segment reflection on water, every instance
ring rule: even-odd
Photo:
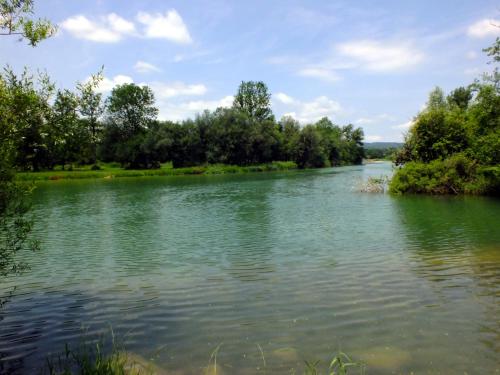
[[[358,193],[353,190],[361,177],[391,173],[389,164],[297,172],[226,176],[200,176],[102,181],[63,181],[40,186],[36,193],[37,234],[43,243],[43,253],[26,254],[33,270],[23,276],[10,278],[2,284],[2,292],[15,291],[0,315],[0,372],[29,373],[42,364],[47,353],[63,350],[65,343],[77,342],[83,328],[92,335],[108,331],[110,324],[117,335],[124,338],[127,349],[146,358],[154,355],[158,366],[184,374],[200,374],[215,347],[223,342],[217,360],[225,374],[254,374],[262,372],[262,359],[258,344],[264,352],[268,373],[289,374],[291,368],[301,368],[303,359],[329,359],[339,348],[368,363],[368,374],[405,373],[492,373],[499,371],[500,335],[500,201],[484,198],[395,197]]]

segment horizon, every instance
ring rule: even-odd
[[[69,88],[84,80],[104,66],[104,80],[99,88],[106,96],[114,85],[124,83],[148,84],[154,92],[161,119],[177,121],[192,117],[205,109],[213,110],[220,106],[229,106],[240,82],[250,80],[266,82],[272,95],[272,109],[277,119],[289,114],[303,124],[316,121],[325,116],[338,124],[350,123],[363,128],[366,142],[400,142],[412,119],[425,104],[429,92],[437,85],[447,92],[461,85],[467,85],[491,68],[482,49],[489,46],[499,34],[496,24],[500,24],[499,7],[492,1],[458,4],[451,1],[404,4],[383,1],[378,7],[366,2],[353,5],[346,1],[335,2],[315,1],[274,2],[270,5],[262,1],[248,4],[201,0],[188,4],[178,1],[137,1],[124,4],[118,1],[77,1],[69,3],[59,0],[47,0],[35,5],[36,16],[47,17],[59,25],[58,34],[35,49],[13,37],[0,45],[1,63],[19,71],[26,65],[33,71],[37,69],[46,70],[58,87]]]

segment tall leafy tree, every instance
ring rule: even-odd
[[[268,91],[267,85],[261,81],[256,82],[254,81],[242,81],[234,98],[233,107],[244,112],[252,119],[259,121],[274,119],[270,103],[271,95]]]
[[[139,86],[135,84],[124,84],[115,87],[112,91],[111,95],[108,99],[107,106],[107,117],[109,121],[119,128],[125,137],[134,135],[142,130],[145,130],[152,121],[155,120],[158,114],[158,109],[154,106],[155,100],[152,90],[146,86]]]
[[[50,146],[52,162],[60,164],[64,170],[66,163],[81,161],[86,146],[89,142],[90,138],[86,129],[85,122],[80,119],[78,115],[79,99],[76,94],[68,90],[59,90],[56,95],[52,108],[52,113],[51,124],[49,133],[51,144]]]
[[[78,110],[88,128],[90,141],[91,150],[90,152],[91,156],[90,159],[91,163],[96,164],[97,160],[97,146],[100,139],[101,125],[99,121],[105,109],[101,93],[97,91],[97,90],[104,77],[103,76],[102,68],[97,74],[91,76],[89,80],[77,84],[79,107],[78,105]]]
[[[144,147],[147,132],[156,119],[159,110],[154,106],[155,101],[153,92],[149,87],[132,84],[124,84],[115,87],[107,101],[106,119],[107,123],[105,134],[105,144],[111,146],[111,150],[107,152],[116,160],[129,167],[145,167],[147,168],[151,166],[151,155],[149,148]]]

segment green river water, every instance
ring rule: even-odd
[[[387,194],[358,193],[356,187],[363,178],[391,173],[390,163],[328,169],[239,175],[168,177],[53,182],[39,185],[34,198],[35,232],[43,247],[39,253],[24,255],[32,269],[23,275],[2,280],[1,293],[11,295],[0,311],[0,373],[32,374],[42,366],[48,353],[63,352],[65,343],[78,343],[84,330],[90,338],[108,332],[110,325],[129,351],[146,358],[154,357],[155,363],[173,374],[201,374],[213,350],[221,343],[217,361],[224,374],[280,374],[301,373],[304,359],[326,361],[340,349],[367,364],[367,374],[500,374],[500,200],[482,197],[391,196]],[[258,345],[262,348],[266,364],[265,369]]]

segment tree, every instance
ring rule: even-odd
[[[26,217],[29,207],[29,198],[31,187],[15,180],[15,172],[14,165],[20,133],[18,126],[20,120],[24,121],[15,110],[20,99],[30,99],[30,97],[23,96],[19,97],[18,87],[12,85],[0,74],[0,276],[21,271],[28,266],[24,263],[16,260],[16,254],[24,248],[36,249],[38,243],[27,241],[33,222]]]
[[[158,114],[158,110],[154,105],[155,100],[152,90],[146,86],[139,86],[132,83],[117,86],[113,89],[111,95],[108,99],[107,106],[107,119],[121,130],[123,135],[126,137],[132,136],[147,128],[151,121],[155,120]]]
[[[87,125],[90,134],[91,156],[90,161],[95,165],[97,161],[97,147],[99,140],[99,136],[101,129],[99,120],[104,111],[104,106],[102,100],[102,94],[96,91],[103,79],[102,67],[101,70],[96,74],[91,76],[90,79],[85,82],[77,84],[77,89],[80,93],[78,98],[79,104],[78,110]]]
[[[8,91],[12,98],[12,102],[10,112],[15,130],[16,153],[15,164],[24,169],[37,171],[41,168],[50,166],[50,162],[48,158],[47,135],[51,113],[50,100],[53,94],[54,87],[47,75],[43,74],[38,77],[38,83],[35,82],[33,76],[26,70],[18,77],[13,71],[6,69],[4,75],[4,82]]]
[[[59,163],[64,168],[67,162],[81,161],[84,150],[89,142],[90,138],[87,133],[85,123],[78,116],[79,99],[76,94],[68,90],[58,90],[54,103],[52,107],[52,114],[50,130],[48,134],[51,142],[50,149],[53,163]]]
[[[39,245],[34,241],[28,241],[33,222],[26,216],[30,206],[28,198],[31,192],[31,186],[16,181],[14,166],[22,133],[28,118],[37,117],[37,112],[26,114],[26,108],[30,108],[34,104],[36,109],[48,96],[50,86],[47,79],[42,79],[42,86],[47,91],[35,92],[30,77],[25,73],[19,81],[11,71],[6,71],[5,75],[0,75],[0,277],[13,272],[18,272],[28,267],[26,264],[17,260],[16,255],[21,249],[28,248],[35,250]],[[33,14],[33,0],[0,0],[0,35],[17,35],[28,40],[32,46],[55,33],[56,29],[48,20],[32,20],[26,16]]]
[[[281,159],[284,160],[296,160],[298,151],[297,149],[300,133],[300,126],[299,122],[292,118],[288,116],[284,116],[280,121],[279,125],[281,130],[282,136]]]
[[[33,0],[0,0],[0,35],[7,36],[9,35],[18,36],[22,39],[26,39],[31,46],[36,46],[39,42],[52,36],[56,33],[57,27],[48,20],[44,19],[31,19],[34,12],[34,7]]]
[[[115,87],[107,101],[105,144],[112,145],[110,152],[113,158],[128,167],[148,168],[158,166],[157,160],[151,160],[152,154],[150,148],[152,144],[148,139],[148,148],[144,143],[147,132],[156,119],[159,110],[154,105],[154,95],[151,89],[146,86],[140,86],[133,84],[124,84]]]
[[[320,135],[317,130],[313,125],[305,126],[300,133],[297,148],[297,157],[296,161],[299,167],[304,168],[316,168],[325,166],[327,158],[321,144],[321,140]]]
[[[246,113],[251,119],[259,121],[268,120],[274,120],[270,104],[270,100],[271,96],[265,83],[261,81],[256,82],[252,81],[242,81],[239,87],[233,103],[233,107]]]
[[[406,137],[404,146],[396,158],[396,163],[402,166],[397,170],[391,183],[391,190],[398,193],[411,192],[417,193],[458,194],[462,193],[483,194],[500,194],[500,95],[497,76],[485,75],[483,82],[477,80],[467,88],[459,87],[449,94],[445,104],[442,91],[434,89],[431,93],[427,107],[415,117],[414,124]],[[498,37],[495,44],[484,50],[494,57],[494,63],[499,61],[500,42]]]

